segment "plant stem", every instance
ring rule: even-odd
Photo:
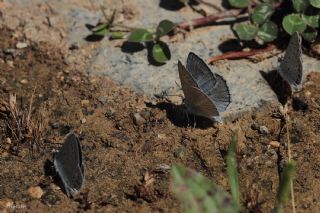
[[[231,51],[224,53],[220,55],[214,56],[208,59],[208,63],[210,64],[217,61],[225,59],[236,59],[245,58],[259,54],[266,52],[268,52],[276,48],[276,46],[272,44],[268,44],[266,48],[260,49],[255,49],[248,51]]]
[[[291,144],[290,139],[289,124],[288,126],[289,120],[289,114],[288,116],[287,111],[285,111],[285,121],[287,133],[286,136],[287,136],[288,152],[288,162],[292,161],[291,160],[291,146],[290,148]],[[292,211],[293,213],[297,212],[295,210],[295,201],[293,185],[293,181],[291,179],[290,183],[291,197]]]
[[[242,13],[244,11],[241,9],[230,9],[232,10],[228,10],[217,13],[217,14],[199,18],[189,21],[183,22],[177,25],[177,27],[184,30],[188,30],[193,28],[197,28],[203,26],[216,22],[218,20],[229,17],[236,17]]]

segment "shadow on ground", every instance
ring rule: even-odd
[[[202,129],[207,129],[213,126],[214,122],[209,119],[204,117],[196,116],[187,112],[185,106],[183,105],[176,105],[172,103],[166,102],[160,102],[155,105],[148,103],[147,102],[147,107],[153,108],[157,108],[161,110],[165,110],[166,112],[167,117],[175,126],[182,127],[192,127]]]

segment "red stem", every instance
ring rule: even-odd
[[[269,45],[265,48],[261,49],[256,49],[248,51],[233,51],[227,52],[223,54],[212,57],[208,59],[208,63],[210,64],[217,61],[227,59],[236,59],[245,58],[256,55],[261,53],[268,52],[274,49],[275,49],[276,46],[272,44],[267,44]]]
[[[237,9],[233,9],[231,10],[224,11],[217,13],[217,14],[199,18],[191,20],[190,22],[183,22],[179,24],[178,23],[178,27],[184,30],[187,30],[191,28],[195,28],[210,24],[220,19],[226,18],[229,17],[235,17],[239,15],[243,10]]]

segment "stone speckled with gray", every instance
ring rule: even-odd
[[[137,91],[153,96],[169,89],[170,93],[175,94],[181,91],[179,86],[180,82],[178,78],[177,61],[180,60],[185,63],[187,56],[190,51],[194,52],[206,61],[210,57],[221,53],[219,46],[224,40],[235,38],[230,28],[230,25],[217,25],[195,30],[187,35],[184,41],[169,43],[171,54],[171,60],[164,65],[160,66],[155,66],[149,63],[147,56],[147,50],[143,49],[137,52],[129,53],[122,51],[120,47],[115,47],[115,41],[111,41],[104,39],[96,44],[96,48],[90,49],[91,58],[84,62],[87,72],[91,75],[101,75],[109,77],[118,83],[132,88]],[[267,102],[277,102],[276,96],[262,76],[259,71],[268,71],[276,69],[278,65],[278,58],[274,57],[258,63],[254,63],[247,60],[222,61],[210,66],[213,71],[219,73],[226,79],[229,86],[232,97],[232,103],[226,112],[222,114],[222,117],[234,117],[240,112],[247,111],[254,107],[259,107]],[[66,35],[61,41],[69,45],[75,43],[79,44],[80,49],[92,45],[83,39],[90,33],[85,26],[87,24],[96,24],[98,20],[103,17],[98,5],[112,8],[121,6],[121,1],[109,0],[105,0],[95,1],[95,7],[91,7],[88,1],[77,1],[76,5],[73,1],[61,0],[59,1],[47,1],[54,12],[52,16],[53,20],[63,20],[60,24],[54,24],[55,29],[41,27],[42,22],[34,23],[34,26],[38,24],[39,32],[33,35],[49,34],[49,30],[55,30],[61,26],[65,31]],[[131,20],[124,23],[131,26],[154,28],[159,21],[163,19],[168,19],[175,22],[179,22],[199,17],[199,15],[187,9],[183,9],[179,11],[169,11],[158,6],[160,1],[152,0],[147,1],[141,0],[128,0],[125,4],[132,5],[138,14]],[[37,5],[44,2],[38,0],[32,1],[4,0],[10,4],[15,6],[15,11],[19,11],[19,6],[22,11],[28,9],[28,17],[35,16],[37,20],[43,14],[37,12]],[[304,69],[306,74],[310,71],[319,71],[320,64],[319,60],[304,56]],[[56,41],[60,39],[50,39],[50,36],[42,36],[40,40]],[[9,12],[2,11],[5,17],[9,17]],[[219,5],[221,1],[213,1]],[[51,37],[59,35],[51,33]],[[42,17],[44,21],[47,17]],[[35,35],[34,39],[38,39]]]

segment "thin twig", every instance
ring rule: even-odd
[[[187,30],[203,26],[216,22],[218,20],[225,18],[232,17],[236,17],[242,13],[244,11],[241,9],[231,9],[233,10],[228,10],[217,13],[217,14],[199,18],[189,21],[183,22],[177,25],[177,27],[182,29]]]
[[[272,44],[267,44],[269,45],[265,48],[261,49],[256,49],[248,51],[230,51],[220,55],[214,56],[208,59],[208,63],[210,64],[217,61],[227,59],[236,59],[245,58],[256,55],[266,52],[270,52],[272,50],[276,48],[276,46]]]

